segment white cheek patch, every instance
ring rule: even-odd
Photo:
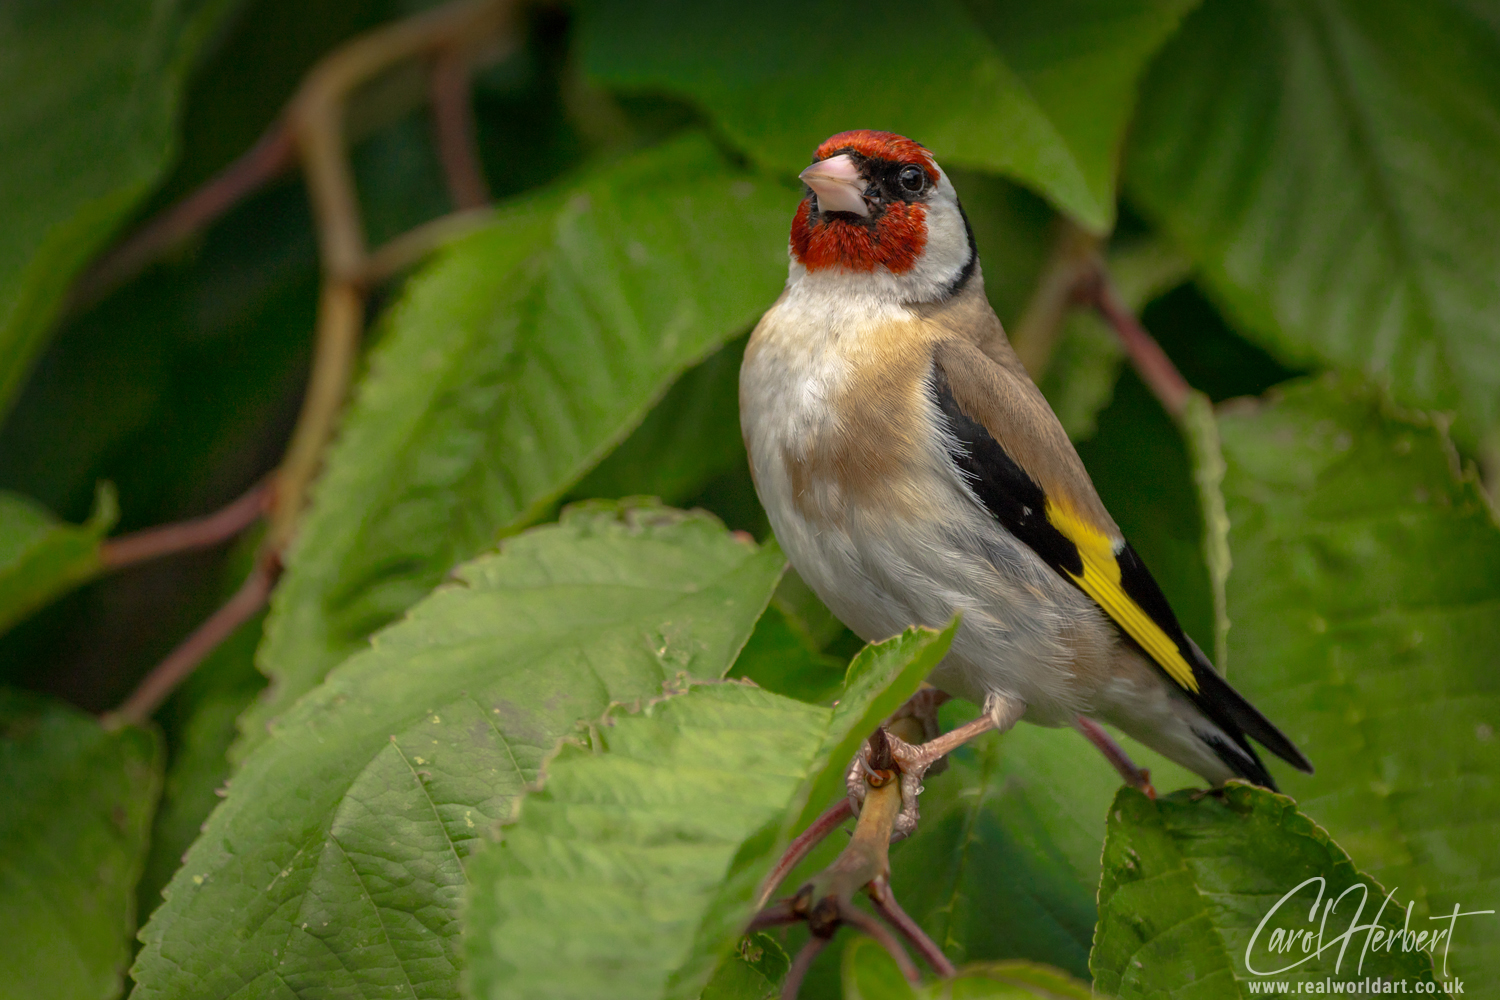
[[[954,188],[946,176],[940,170],[937,188],[925,205],[927,233],[925,252],[911,272],[903,276],[935,297],[947,291],[968,266],[971,254],[968,233]]]

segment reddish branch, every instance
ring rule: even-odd
[[[956,975],[956,969],[936,944],[900,906],[890,888],[888,878],[880,877],[871,884],[869,896],[878,914],[906,938],[938,976],[946,978]]]
[[[146,223],[104,255],[83,275],[72,291],[70,309],[78,311],[98,301],[190,236],[204,228],[241,200],[291,168],[296,163],[296,148],[292,133],[282,118],[274,124],[250,150],[196,190]]]
[[[211,547],[227,541],[238,535],[267,512],[270,502],[269,484],[261,483],[218,511],[203,517],[138,531],[105,541],[100,547],[100,560],[107,569],[116,569],[179,552]]]
[[[1082,290],[1082,294],[1114,329],[1138,374],[1169,414],[1176,418],[1182,415],[1193,390],[1164,351],[1139,322],[1123,300],[1101,261]]]
[[[468,52],[458,45],[440,51],[433,64],[430,75],[429,90],[437,149],[451,198],[459,211],[478,208],[488,205],[491,196],[482,168],[476,141],[476,130],[472,109],[470,78],[471,61]]]
[[[883,727],[870,736],[868,755],[860,758],[866,791],[852,839],[834,862],[802,886],[795,894],[760,910],[748,928],[754,930],[805,921],[813,937],[796,956],[782,991],[783,1000],[795,998],[811,962],[842,925],[850,926],[882,944],[910,983],[919,982],[919,971],[895,934],[906,940],[942,978],[952,977],[957,971],[938,946],[900,906],[889,886],[888,846],[904,808],[903,787],[926,772],[933,758],[995,725],[977,726],[970,724],[916,746],[906,745],[903,737],[919,740],[924,730],[923,713],[906,706],[888,721],[892,735]],[[814,846],[843,821],[853,809],[842,803],[829,809],[793,842],[762,888],[763,899]],[[861,889],[869,894],[877,915],[870,914],[853,905],[853,898]],[[918,763],[901,764],[902,755]]]
[[[263,606],[280,571],[282,553],[294,534],[310,483],[317,473],[346,396],[364,320],[366,292],[373,277],[394,273],[439,240],[473,225],[474,209],[489,200],[475,145],[468,88],[470,63],[482,47],[495,52],[512,42],[513,0],[459,0],[364,34],[328,54],[307,75],[279,121],[254,148],[211,181],[155,219],[103,258],[75,288],[74,305],[91,302],[300,159],[313,209],[323,275],[312,374],[297,425],[275,476],[275,489],[242,500],[207,518],[139,533],[108,543],[102,556],[107,566],[119,566],[169,552],[218,543],[268,512],[271,520],[257,565],[238,592],[161,663],[113,715],[128,722],[144,721],[208,653]],[[430,92],[441,160],[459,213],[456,220],[438,220],[372,254],[367,249],[343,126],[345,105],[357,87],[401,61],[431,59]]]
[[[793,840],[763,884],[757,905],[763,906],[785,878],[824,839],[853,815],[853,809],[848,797],[844,796],[821,815],[805,830]]]
[[[171,692],[196,669],[200,662],[264,606],[280,572],[280,562],[272,557],[263,555],[238,591],[147,675],[130,695],[111,715],[114,720],[139,725],[151,717]]]

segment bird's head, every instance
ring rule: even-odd
[[[894,133],[857,129],[834,135],[818,147],[811,165],[799,175],[808,190],[794,217],[790,239],[794,276],[799,265],[809,276],[822,274],[839,279],[880,286],[907,302],[930,301],[952,294],[968,280],[978,266],[972,234],[952,184],[923,145]]]

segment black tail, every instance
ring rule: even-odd
[[[1226,745],[1215,736],[1201,735],[1225,764],[1240,777],[1273,790],[1278,789],[1246,737],[1252,738],[1296,769],[1310,774],[1315,769],[1307,757],[1257,709],[1215,671],[1199,647],[1189,639],[1189,643],[1196,658],[1194,678],[1198,683],[1198,691],[1188,695],[1203,713],[1234,741],[1234,746]]]

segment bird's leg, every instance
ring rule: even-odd
[[[1152,800],[1156,799],[1156,792],[1150,781],[1149,770],[1137,766],[1122,747],[1101,726],[1084,716],[1080,715],[1075,719],[1075,728],[1098,748],[1121,775],[1126,784],[1144,793]]]
[[[855,781],[851,775],[850,781],[858,791],[834,804],[793,840],[763,884],[758,905],[764,906],[781,881],[824,839],[853,815],[855,803],[862,800],[865,785],[863,780]],[[930,685],[925,685],[904,703],[887,721],[884,728],[895,731],[913,740],[930,741],[942,734],[937,710],[950,699],[950,695]],[[940,758],[934,766],[929,767],[928,773],[939,774],[946,761]],[[857,761],[853,768],[863,776],[864,770]]]
[[[919,819],[918,798],[922,790],[922,780],[935,763],[971,739],[990,731],[1007,732],[1024,714],[1025,704],[1018,699],[997,694],[987,696],[981,716],[947,733],[921,743],[909,743],[893,732],[888,734],[892,757],[900,776],[902,808],[893,832],[897,840],[903,838],[915,831]],[[862,798],[865,786],[864,778],[870,767],[867,747],[855,760],[846,778],[850,797],[857,801]],[[911,730],[918,724],[914,718],[904,727],[899,724],[906,721],[898,714],[892,725],[892,729],[905,730],[902,735],[917,735]]]
[[[887,727],[878,728],[862,748],[848,774],[849,796],[827,811],[794,841],[762,888],[762,907],[779,882],[814,846],[861,805],[852,839],[834,862],[799,888],[795,895],[763,908],[749,926],[751,930],[805,921],[813,937],[794,962],[781,996],[795,997],[808,964],[840,927],[847,924],[878,941],[892,956],[909,982],[917,982],[917,970],[896,936],[886,929],[887,924],[910,943],[941,977],[953,976],[954,968],[935,943],[898,904],[889,886],[889,843],[915,830],[921,781],[935,763],[963,743],[984,732],[1009,729],[1026,709],[1020,700],[994,696],[987,699],[981,717],[946,734],[927,739],[928,726],[946,695],[923,691],[890,719]],[[884,924],[852,904],[855,893],[865,889]]]

